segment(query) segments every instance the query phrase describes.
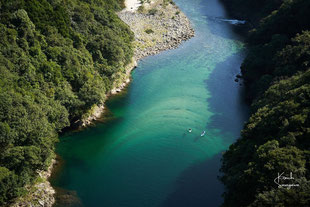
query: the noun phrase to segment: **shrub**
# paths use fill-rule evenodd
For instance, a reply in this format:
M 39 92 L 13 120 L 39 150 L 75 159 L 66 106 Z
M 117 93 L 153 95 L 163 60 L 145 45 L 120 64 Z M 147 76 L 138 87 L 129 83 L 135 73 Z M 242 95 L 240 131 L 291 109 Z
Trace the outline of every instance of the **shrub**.
M 144 31 L 148 34 L 154 33 L 155 32 L 151 29 L 147 29 Z
M 155 15 L 156 14 L 158 10 L 154 8 L 152 10 L 151 8 L 148 12 L 149 15 Z

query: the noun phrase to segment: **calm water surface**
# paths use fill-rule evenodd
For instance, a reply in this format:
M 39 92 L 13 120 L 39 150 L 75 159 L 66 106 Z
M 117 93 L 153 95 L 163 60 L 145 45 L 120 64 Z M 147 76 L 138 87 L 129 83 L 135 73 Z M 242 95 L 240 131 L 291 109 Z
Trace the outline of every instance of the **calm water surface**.
M 69 190 L 76 191 L 84 206 L 91 207 L 103 206 L 108 207 L 206 207 L 219 206 L 222 201 L 223 186 L 217 179 L 219 172 L 221 153 L 238 138 L 240 131 L 247 116 L 247 107 L 242 101 L 242 88 L 234 80 L 235 75 L 239 73 L 239 68 L 244 56 L 244 48 L 241 37 L 234 33 L 239 27 L 222 20 L 227 18 L 223 7 L 218 0 L 175 0 L 190 19 L 196 31 L 196 36 L 192 39 L 181 45 L 178 49 L 164 52 L 159 55 L 146 58 L 139 62 L 139 66 L 132 74 L 133 80 L 125 94 L 110 98 L 106 105 L 111 116 L 109 120 L 94 127 L 62 137 L 57 147 L 57 153 L 64 159 L 64 164 L 61 170 L 52 181 L 54 186 Z M 206 129 L 206 135 L 201 138 L 200 133 Z M 193 128 L 192 134 L 187 132 L 187 128 Z

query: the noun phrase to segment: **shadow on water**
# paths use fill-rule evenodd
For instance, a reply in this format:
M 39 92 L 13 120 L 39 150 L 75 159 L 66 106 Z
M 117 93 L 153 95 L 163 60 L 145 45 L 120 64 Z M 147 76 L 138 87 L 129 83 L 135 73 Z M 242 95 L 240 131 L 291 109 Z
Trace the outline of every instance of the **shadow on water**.
M 193 115 L 202 105 L 207 106 L 210 113 L 203 113 L 202 120 L 208 120 L 208 126 L 204 130 L 208 131 L 204 138 L 200 136 L 200 132 L 190 134 L 184 131 L 181 142 L 175 143 L 174 139 L 153 139 L 147 140 L 142 133 L 135 142 L 130 142 L 122 148 L 116 147 L 128 140 L 126 135 L 137 126 L 147 127 L 152 126 L 148 123 L 136 122 L 136 115 L 141 112 L 142 105 L 144 112 L 153 108 L 157 100 L 149 99 L 146 92 L 149 84 L 155 91 L 151 95 L 162 93 L 165 98 L 165 91 L 156 90 L 169 88 L 169 84 L 160 87 L 161 74 L 152 71 L 167 65 L 173 68 L 178 58 L 185 59 L 184 64 L 189 65 L 183 69 L 195 69 L 196 64 L 200 68 L 201 63 L 208 54 L 203 53 L 194 60 L 185 57 L 192 54 L 189 49 L 195 49 L 200 50 L 201 46 L 200 42 L 214 46 L 213 38 L 221 43 L 221 38 L 214 37 L 215 35 L 227 38 L 231 40 L 238 38 L 230 29 L 230 25 L 222 27 L 224 23 L 209 22 L 207 14 L 213 16 L 220 15 L 225 17 L 225 13 L 218 5 L 218 0 L 201 1 L 205 4 L 204 13 L 194 11 L 195 22 L 201 26 L 197 32 L 197 38 L 193 38 L 191 44 L 183 44 L 178 51 L 166 51 L 157 57 L 156 67 L 151 67 L 153 61 L 139 63 L 139 67 L 146 68 L 137 73 L 137 79 L 129 86 L 130 94 L 123 97 L 113 95 L 106 103 L 106 108 L 110 110 L 110 120 L 90 130 L 86 130 L 74 136 L 64 137 L 58 149 L 67 161 L 66 167 L 58 177 L 54 184 L 73 191 L 68 191 L 57 190 L 59 199 L 67 207 L 69 202 L 73 205 L 80 205 L 81 201 L 76 199 L 76 195 L 80 196 L 86 206 L 103 206 L 103 202 L 110 207 L 123 206 L 127 207 L 148 206 L 153 207 L 161 203 L 163 207 L 209 207 L 218 206 L 222 201 L 223 186 L 217 178 L 219 174 L 221 151 L 238 137 L 243 123 L 247 116 L 247 107 L 242 101 L 242 88 L 234 80 L 240 69 L 240 65 L 244 57 L 242 52 L 236 54 L 218 64 L 205 82 L 205 85 L 201 84 L 204 77 L 201 78 L 199 84 L 198 97 L 189 97 L 189 101 L 199 99 L 198 103 L 190 102 L 193 106 Z M 225 54 L 230 54 L 232 47 L 225 48 L 228 43 L 224 41 L 218 52 Z M 210 96 L 208 100 L 198 98 L 207 91 Z M 200 118 L 188 120 L 192 125 L 200 123 Z M 206 64 L 207 69 L 213 68 L 213 63 L 218 62 L 216 57 L 216 61 L 210 60 L 210 64 Z M 155 130 L 150 132 L 150 137 L 161 136 Z M 170 54 L 176 54 L 175 61 L 169 62 Z M 171 170 L 166 168 L 175 163 L 177 168 Z M 205 137 L 219 140 L 208 142 Z M 175 134 L 174 129 L 168 129 L 169 134 Z M 155 110 L 162 111 L 167 108 L 163 106 Z M 208 153 L 216 156 L 205 159 Z M 153 74 L 152 79 L 142 73 Z M 210 146 L 209 143 L 219 143 L 218 146 Z M 189 3 L 189 8 L 199 8 Z M 201 127 L 205 125 L 206 121 L 201 121 Z M 196 89 L 196 85 L 189 82 L 192 87 Z M 202 13 L 207 18 L 200 19 Z M 175 113 L 179 113 L 178 108 L 174 108 Z M 203 35 L 210 35 L 205 38 L 199 38 Z M 192 78 L 198 79 L 194 73 Z M 172 90 L 171 94 L 179 94 Z M 172 159 L 164 159 L 170 155 Z M 209 114 L 213 114 L 210 121 Z M 203 146 L 208 147 L 200 151 Z M 135 166 L 129 170 L 128 166 Z M 161 117 L 165 120 L 170 117 Z M 179 121 L 174 124 L 178 127 Z M 209 25 L 205 26 L 206 20 Z M 216 28 L 212 27 L 216 23 Z M 180 76 L 180 81 L 184 78 Z M 191 1 L 181 0 L 187 2 Z
M 203 137 L 199 135 L 200 136 L 196 136 L 194 140 L 194 142 L 196 142 L 200 140 L 202 137 L 203 139 Z
M 245 89 L 241 80 L 235 82 L 236 75 L 240 73 L 240 66 L 243 60 L 244 55 L 246 54 L 242 51 L 234 55 L 233 55 L 224 61 L 218 64 L 209 78 L 206 82 L 206 86 L 211 93 L 211 97 L 207 101 L 211 110 L 216 113 L 211 117 L 211 120 L 206 129 L 219 129 L 224 132 L 230 132 L 233 136 L 233 140 L 226 140 L 231 143 L 238 137 L 243 126 L 239 123 L 244 123 L 247 119 L 249 115 L 249 107 L 244 98 Z
M 223 187 L 216 178 L 218 174 L 218 170 L 220 166 L 221 152 L 212 158 L 202 162 L 195 164 L 188 168 L 178 177 L 175 191 L 168 196 L 162 204 L 161 207 L 207 207 L 217 207 L 220 202 L 222 201 L 221 194 L 223 191 Z
M 226 133 L 231 134 L 230 139 L 224 141 L 227 143 L 233 143 L 238 137 L 242 128 L 240 124 L 248 118 L 249 114 L 249 108 L 244 99 L 244 88 L 240 86 L 240 82 L 235 82 L 235 76 L 239 73 L 240 69 L 239 67 L 244 57 L 244 50 L 230 57 L 216 66 L 209 78 L 206 82 L 206 86 L 212 95 L 207 101 L 211 109 L 215 113 L 211 118 L 211 120 L 207 127 L 207 131 L 214 129 L 219 129 L 221 134 Z M 175 190 L 165 200 L 162 205 L 164 207 L 187 207 L 191 206 L 200 207 L 217 207 L 222 201 L 221 195 L 224 191 L 224 187 L 218 179 L 219 172 L 222 154 L 220 153 L 213 157 L 203 162 L 197 163 L 188 168 L 178 177 Z M 194 137 L 194 142 L 198 142 L 201 138 L 201 136 Z

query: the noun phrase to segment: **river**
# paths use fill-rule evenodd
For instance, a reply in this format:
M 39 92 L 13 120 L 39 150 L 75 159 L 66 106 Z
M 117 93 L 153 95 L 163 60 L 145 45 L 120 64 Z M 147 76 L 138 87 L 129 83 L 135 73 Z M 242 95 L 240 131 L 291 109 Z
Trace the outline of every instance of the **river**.
M 60 170 L 52 180 L 52 186 L 76 192 L 84 206 L 89 207 L 207 207 L 219 206 L 222 201 L 223 186 L 218 179 L 221 155 L 238 137 L 244 123 L 248 116 L 248 107 L 242 100 L 243 87 L 234 81 L 235 75 L 239 73 L 241 63 L 245 55 L 245 50 L 242 37 L 234 32 L 239 30 L 242 26 L 234 25 L 235 21 L 229 21 L 224 8 L 218 0 L 175 0 L 177 4 L 190 19 L 196 32 L 196 36 L 183 44 L 177 49 L 163 52 L 158 55 L 144 58 L 132 73 L 133 80 L 126 90 L 119 95 L 111 97 L 106 104 L 107 109 L 105 121 L 80 132 L 64 135 L 57 147 L 57 152 L 63 160 L 63 164 Z M 206 130 L 206 135 L 201 138 L 200 133 Z M 192 133 L 187 132 L 188 128 L 192 128 Z

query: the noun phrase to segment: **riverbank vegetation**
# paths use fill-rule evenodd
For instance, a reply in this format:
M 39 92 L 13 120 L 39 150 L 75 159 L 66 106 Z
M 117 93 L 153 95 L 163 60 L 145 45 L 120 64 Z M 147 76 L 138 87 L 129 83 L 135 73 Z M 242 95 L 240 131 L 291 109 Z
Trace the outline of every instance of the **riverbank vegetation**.
M 37 176 L 37 170 L 46 170 L 54 156 L 54 145 L 57 140 L 57 135 L 62 129 L 79 120 L 84 113 L 96 104 L 100 104 L 104 101 L 105 95 L 109 92 L 120 75 L 126 72 L 125 67 L 131 60 L 133 54 L 132 43 L 134 36 L 127 25 L 121 21 L 115 13 L 124 7 L 124 2 L 120 0 L 93 0 L 89 1 L 79 0 L 64 1 L 52 0 L 13 0 L 9 1 L 1 0 L 0 5 L 0 133 L 0 206 L 8 205 L 13 199 L 26 193 L 24 186 L 33 182 Z
M 309 206 L 310 200 L 310 91 L 310 15 L 310 1 L 304 0 L 260 1 L 253 0 L 249 1 L 241 0 L 223 0 L 233 16 L 251 21 L 254 28 L 250 31 L 247 39 L 249 51 L 241 67 L 242 75 L 247 88 L 247 98 L 251 103 L 252 115 L 242 131 L 241 136 L 228 150 L 223 157 L 221 170 L 224 175 L 220 178 L 226 187 L 223 206 Z M 289 189 L 285 187 L 279 188 L 274 179 L 278 177 L 278 173 L 284 173 L 284 176 L 290 177 L 291 172 L 294 180 L 281 181 L 282 184 L 300 184 Z

